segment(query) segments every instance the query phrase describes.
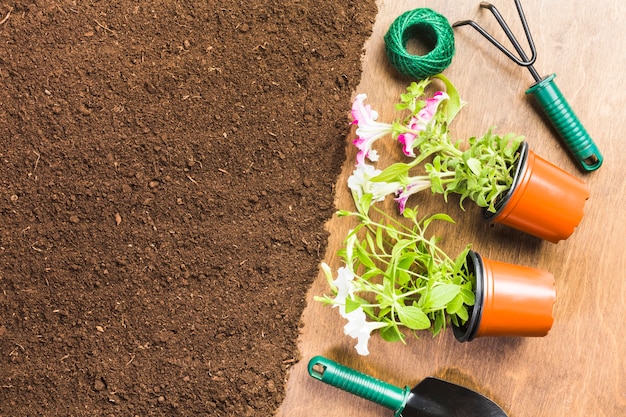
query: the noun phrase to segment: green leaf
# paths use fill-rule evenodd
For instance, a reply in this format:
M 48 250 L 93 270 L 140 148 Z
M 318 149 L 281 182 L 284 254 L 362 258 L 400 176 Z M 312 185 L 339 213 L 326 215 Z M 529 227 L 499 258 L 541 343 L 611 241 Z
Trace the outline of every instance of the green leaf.
M 366 238 L 369 248 L 369 250 L 373 253 L 377 252 L 376 251 L 376 248 L 374 240 L 370 232 L 366 234 Z
M 416 211 L 413 209 L 409 207 L 405 207 L 403 214 L 403 217 L 406 218 L 411 219 L 415 218 L 416 214 Z
M 377 227 L 376 230 L 376 243 L 379 249 L 384 253 L 385 251 L 383 240 L 383 228 L 381 227 Z
M 464 324 L 469 318 L 469 314 L 468 309 L 464 306 L 463 306 L 456 312 L 456 316 L 460 319 L 461 319 Z
M 444 213 L 438 213 L 426 218 L 423 222 L 423 229 L 425 230 L 432 221 L 439 220 L 451 223 L 455 223 L 455 221 L 448 215 Z
M 479 160 L 475 158 L 469 158 L 466 163 L 474 175 L 479 176 L 481 175 L 482 166 Z
M 397 230 L 393 225 L 393 224 L 388 223 L 385 230 L 391 240 L 397 240 L 398 238 L 398 234 Z
M 402 239 L 397 241 L 392 249 L 392 258 L 397 259 L 401 256 L 405 249 L 414 245 L 414 241 L 409 239 Z
M 357 299 L 358 300 L 354 300 L 349 297 L 347 297 L 345 302 L 346 304 L 346 313 L 349 313 L 353 311 L 358 309 L 361 305 L 361 301 Z
M 404 163 L 394 163 L 386 168 L 378 175 L 370 179 L 370 181 L 375 182 L 391 182 L 398 181 L 399 178 L 406 177 L 408 173 L 411 168 L 411 165 Z
M 396 291 L 395 286 L 394 288 L 392 281 L 386 278 L 383 282 L 383 290 L 382 292 L 384 297 L 389 300 L 393 300 L 395 299 Z
M 403 269 L 397 268 L 396 271 L 396 280 L 397 284 L 401 286 L 405 286 L 410 280 L 410 277 L 408 273 Z
M 419 308 L 415 306 L 403 306 L 397 309 L 398 318 L 403 325 L 413 330 L 420 330 L 427 329 L 431 326 L 430 320 L 426 314 Z
M 434 174 L 429 176 L 431 183 L 431 190 L 433 193 L 440 194 L 444 193 L 444 188 L 441 179 L 438 175 Z
M 461 290 L 460 286 L 453 284 L 443 284 L 433 287 L 426 295 L 426 299 L 422 307 L 425 310 L 436 310 L 440 309 L 444 307 L 454 299 Z
M 460 293 L 455 296 L 453 300 L 448 303 L 447 302 L 446 311 L 449 314 L 456 314 L 463 306 L 463 297 Z
M 434 324 L 432 330 L 433 337 L 440 333 L 441 330 L 445 328 L 445 317 L 443 313 L 441 312 L 437 312 L 435 313 Z
M 398 268 L 400 268 L 404 270 L 409 270 L 414 263 L 417 256 L 418 256 L 414 251 L 411 251 L 404 253 L 398 258 L 397 263 Z
M 463 287 L 460 291 L 461 296 L 463 297 L 463 301 L 465 305 L 471 306 L 475 304 L 475 293 L 469 289 Z
M 355 252 L 360 263 L 362 264 L 368 268 L 376 268 L 376 266 L 374 262 L 370 259 L 369 254 L 362 246 L 357 244 L 354 248 L 355 248 Z
M 405 334 L 404 336 L 396 326 L 389 324 L 388 326 L 380 329 L 380 334 L 383 339 L 388 342 L 395 342 L 400 341 L 404 342 L 405 338 Z
M 364 214 L 368 213 L 370 207 L 371 207 L 373 195 L 369 193 L 366 193 L 362 195 L 360 201 L 358 201 L 356 197 L 356 193 L 353 193 L 353 197 L 356 205 L 360 213 Z
M 370 268 L 361 275 L 361 279 L 364 281 L 370 281 L 371 279 L 380 275 L 383 275 L 383 271 L 381 269 L 377 268 Z
M 464 272 L 462 271 L 467 271 L 467 256 L 470 250 L 470 245 L 468 245 L 457 257 L 454 264 L 454 272 L 457 274 L 461 274 Z
M 449 79 L 442 74 L 438 74 L 432 77 L 442 80 L 446 87 L 446 92 L 450 98 L 446 104 L 445 111 L 446 109 L 446 119 L 448 124 L 451 122 L 463 106 L 464 104 L 461 100 L 458 92 L 454 85 L 450 81 Z

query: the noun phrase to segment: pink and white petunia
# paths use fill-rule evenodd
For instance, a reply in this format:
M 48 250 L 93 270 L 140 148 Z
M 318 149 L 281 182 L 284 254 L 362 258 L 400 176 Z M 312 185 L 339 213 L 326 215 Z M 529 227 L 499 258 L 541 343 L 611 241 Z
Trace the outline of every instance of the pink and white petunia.
M 413 150 L 413 143 L 419 132 L 425 131 L 428 126 L 432 121 L 440 103 L 444 100 L 449 99 L 449 97 L 447 93 L 440 91 L 434 94 L 432 98 L 428 98 L 424 107 L 418 112 L 417 116 L 412 117 L 407 127 L 410 131 L 403 133 L 398 136 L 398 140 L 402 145 L 403 153 L 408 156 L 415 157 L 415 154 Z
M 397 196 L 395 200 L 398 204 L 400 215 L 404 212 L 408 198 L 412 195 L 424 190 L 431 188 L 431 181 L 425 177 L 413 177 L 408 180 L 412 181 L 402 189 L 398 191 Z
M 364 100 L 368 97 L 364 94 L 358 94 L 354 100 L 351 113 L 353 121 L 352 123 L 357 125 L 356 133 L 357 138 L 353 140 L 353 144 L 359 149 L 357 156 L 357 166 L 365 163 L 365 157 L 373 162 L 378 161 L 378 154 L 372 147 L 374 142 L 384 136 L 392 132 L 392 125 L 387 123 L 377 122 L 378 114 L 375 110 L 371 109 L 371 105 L 365 105 Z

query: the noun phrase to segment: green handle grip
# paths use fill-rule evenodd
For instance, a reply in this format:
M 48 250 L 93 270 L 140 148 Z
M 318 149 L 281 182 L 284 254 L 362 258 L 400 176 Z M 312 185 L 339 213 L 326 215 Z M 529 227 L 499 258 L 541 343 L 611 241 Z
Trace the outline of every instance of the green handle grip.
M 406 404 L 406 400 L 410 392 L 410 387 L 400 388 L 377 379 L 340 364 L 321 356 L 316 356 L 309 361 L 308 368 L 310 376 L 325 383 L 378 404 L 394 411 L 395 415 L 399 416 Z
M 554 81 L 556 75 L 552 74 L 535 84 L 526 91 L 527 94 L 534 96 L 541 106 L 545 113 L 564 141 L 568 148 L 585 171 L 592 171 L 597 169 L 602 165 L 603 158 L 597 147 L 558 88 Z

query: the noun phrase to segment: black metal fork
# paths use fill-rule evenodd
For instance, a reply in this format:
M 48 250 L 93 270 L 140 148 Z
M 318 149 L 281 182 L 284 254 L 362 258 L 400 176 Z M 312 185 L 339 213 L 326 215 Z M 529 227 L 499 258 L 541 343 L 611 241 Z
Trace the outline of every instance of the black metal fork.
M 473 20 L 465 20 L 454 23 L 453 28 L 467 25 L 472 27 L 495 46 L 515 63 L 528 69 L 535 82 L 526 92 L 534 97 L 539 103 L 542 109 L 563 140 L 566 146 L 584 170 L 591 171 L 598 169 L 602 165 L 603 158 L 597 147 L 554 82 L 555 74 L 542 78 L 533 66 L 536 60 L 537 53 L 520 0 L 514 0 L 526 36 L 531 53 L 529 58 L 524 50 L 497 8 L 489 2 L 481 2 L 479 7 L 487 9 L 491 12 L 513 46 L 517 54 L 513 53 Z

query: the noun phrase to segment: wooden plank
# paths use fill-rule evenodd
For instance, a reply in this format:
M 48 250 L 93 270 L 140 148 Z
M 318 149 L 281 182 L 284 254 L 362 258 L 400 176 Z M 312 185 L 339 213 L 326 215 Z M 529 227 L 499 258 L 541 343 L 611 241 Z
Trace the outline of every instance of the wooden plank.
M 441 229 L 448 249 L 459 251 L 470 241 L 478 252 L 492 259 L 550 270 L 555 276 L 558 295 L 554 311 L 555 323 L 549 335 L 543 338 L 486 338 L 463 344 L 456 341 L 450 331 L 434 339 L 427 334 L 404 345 L 383 342 L 377 334 L 370 341 L 370 355 L 362 358 L 353 348 L 355 341 L 342 334 L 343 321 L 337 311 L 312 300 L 329 290 L 321 272 L 310 291 L 299 344 L 302 360 L 293 367 L 287 385 L 287 395 L 277 416 L 339 417 L 393 415 L 387 410 L 309 378 L 306 369 L 307 361 L 318 353 L 397 385 L 413 385 L 430 374 L 473 388 L 495 400 L 513 417 L 558 416 L 626 416 L 626 347 L 622 322 L 626 312 L 626 243 L 626 190 L 623 147 L 626 122 L 622 109 L 626 102 L 626 53 L 626 2 L 601 0 L 591 4 L 583 0 L 526 1 L 522 4 L 539 53 L 535 66 L 541 75 L 557 73 L 557 83 L 604 155 L 604 164 L 597 172 L 582 173 L 524 92 L 533 82 L 527 70 L 516 66 L 469 27 L 455 29 L 457 51 L 451 66 L 445 71 L 468 104 L 451 127 L 457 138 L 482 134 L 494 124 L 501 133 L 512 131 L 525 135 L 533 151 L 586 181 L 592 190 L 583 221 L 570 239 L 553 245 L 501 226 L 490 227 L 479 220 L 479 209 L 468 204 L 464 212 L 453 202 L 447 204 L 426 192 L 415 198 L 424 212 L 447 211 L 459 224 Z M 364 56 L 362 81 L 355 93 L 368 93 L 369 102 L 379 111 L 381 121 L 393 118 L 392 106 L 410 80 L 399 76 L 387 62 L 382 38 L 393 20 L 404 11 L 417 7 L 430 7 L 454 21 L 470 18 L 478 20 L 490 33 L 502 34 L 491 14 L 478 8 L 478 2 L 421 1 L 378 1 L 378 16 Z M 326 262 L 335 268 L 341 265 L 335 254 L 350 226 L 347 221 L 335 217 L 328 222 L 330 237 Z M 353 169 L 355 150 L 346 137 L 348 157 L 337 185 L 337 208 L 351 207 L 346 181 Z M 523 38 L 513 1 L 494 2 L 517 34 Z

